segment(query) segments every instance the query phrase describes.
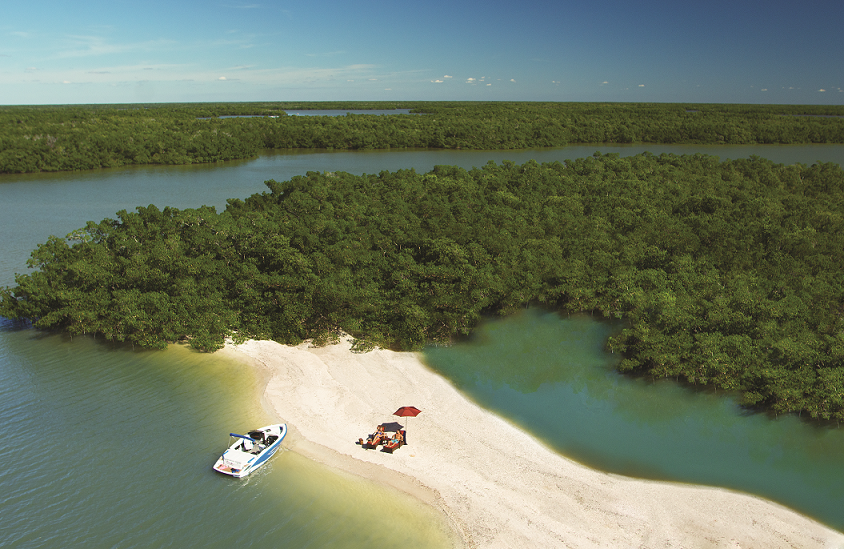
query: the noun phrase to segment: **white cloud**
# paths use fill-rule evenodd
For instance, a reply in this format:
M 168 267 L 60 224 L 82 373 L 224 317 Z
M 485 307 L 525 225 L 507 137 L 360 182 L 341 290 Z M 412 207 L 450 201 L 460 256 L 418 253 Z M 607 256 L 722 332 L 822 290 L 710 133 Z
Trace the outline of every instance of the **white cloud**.
M 604 81 L 601 84 L 601 85 L 605 85 L 609 83 L 608 81 Z
M 435 83 L 442 83 L 445 81 L 438 79 L 437 80 L 433 80 L 430 82 Z
M 59 52 L 54 56 L 60 59 L 114 54 L 123 53 L 172 50 L 176 44 L 174 41 L 161 39 L 135 43 L 114 44 L 99 36 L 90 36 L 72 35 L 67 37 L 72 43 L 71 48 Z
M 227 80 L 228 79 L 224 76 L 222 76 L 218 78 L 218 80 L 223 81 Z
M 515 84 L 516 80 L 512 78 L 511 77 L 510 82 L 514 82 Z
M 817 91 L 821 92 L 825 92 L 827 90 L 825 89 L 820 89 Z
M 487 83 L 486 86 L 491 86 L 492 84 L 491 83 Z
M 16 73 L 6 73 L 11 78 L 2 80 L 4 85 L 8 83 L 32 85 L 37 74 L 38 82 L 68 83 L 75 87 L 84 84 L 99 86 L 138 86 L 144 81 L 160 90 L 171 89 L 175 97 L 183 91 L 182 87 L 176 87 L 179 82 L 194 82 L 196 90 L 201 86 L 208 86 L 218 90 L 229 89 L 236 81 L 260 89 L 287 87 L 299 88 L 303 86 L 330 87 L 333 80 L 335 87 L 344 81 L 367 82 L 377 68 L 372 65 L 338 65 L 327 67 L 302 67 L 280 66 L 265 68 L 251 68 L 234 72 L 231 67 L 204 68 L 191 64 L 154 64 L 142 59 L 136 63 L 123 65 L 106 63 L 76 67 L 64 62 L 60 68 L 34 67 L 28 71 L 20 70 Z M 407 79 L 412 73 L 391 73 L 388 77 L 384 75 L 375 80 Z M 63 102 L 58 99 L 46 102 Z M 221 71 L 226 79 L 221 81 Z
M 472 84 L 476 83 L 476 79 L 471 77 L 466 80 L 466 83 L 471 84 Z
M 646 86 L 644 84 L 641 84 L 637 86 L 641 88 L 644 87 Z
M 450 75 L 449 75 L 444 75 L 443 78 L 446 79 L 450 79 L 454 77 Z

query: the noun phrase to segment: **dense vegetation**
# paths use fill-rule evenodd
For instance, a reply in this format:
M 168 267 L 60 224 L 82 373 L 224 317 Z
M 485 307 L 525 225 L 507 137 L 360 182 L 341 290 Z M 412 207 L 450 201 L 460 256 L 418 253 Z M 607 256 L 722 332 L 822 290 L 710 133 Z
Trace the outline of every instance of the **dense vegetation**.
M 186 338 L 198 349 L 219 349 L 225 336 L 272 339 L 293 344 L 308 338 L 325 343 L 342 330 L 354 335 L 361 350 L 375 344 L 408 350 L 468 333 L 483 314 L 506 314 L 529 304 L 626 319 L 626 329 L 608 343 L 625 357 L 620 369 L 741 392 L 744 404 L 764 406 L 778 413 L 803 410 L 813 417 L 844 419 L 844 171 L 837 164 L 783 166 L 761 158 L 720 162 L 711 156 L 640 155 L 627 158 L 597 155 L 563 163 L 490 164 L 470 171 L 442 165 L 424 175 L 411 170 L 359 176 L 342 173 L 310 173 L 282 183 L 268 180 L 268 192 L 230 201 L 226 211 L 138 208 L 38 246 L 28 265 L 38 270 L 16 278 L 17 287 L 0 291 L 0 315 L 33 320 L 36 326 L 155 347 Z
M 844 143 L 844 106 L 639 104 L 403 102 L 399 103 L 255 103 L 0 107 L 0 173 L 78 170 L 138 164 L 181 164 L 214 162 L 252 157 L 263 149 L 319 148 L 332 149 L 439 148 L 452 149 L 513 149 L 558 146 L 574 143 L 705 143 L 709 144 Z M 336 117 L 286 116 L 285 109 L 327 109 L 411 109 L 418 114 L 382 116 L 350 115 Z M 253 116 L 237 118 L 220 118 L 224 116 Z

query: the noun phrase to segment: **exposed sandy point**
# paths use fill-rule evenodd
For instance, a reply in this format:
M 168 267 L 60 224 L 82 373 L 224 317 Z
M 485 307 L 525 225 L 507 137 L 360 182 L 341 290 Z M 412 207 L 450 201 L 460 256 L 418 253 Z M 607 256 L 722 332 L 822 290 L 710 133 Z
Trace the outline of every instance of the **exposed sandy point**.
M 292 429 L 285 445 L 317 461 L 388 484 L 412 494 L 442 511 L 464 546 L 483 548 L 598 547 L 643 548 L 844 548 L 842 534 L 782 506 L 760 498 L 723 489 L 633 479 L 593 470 L 555 453 L 524 432 L 466 399 L 446 380 L 426 367 L 416 354 L 378 350 L 363 354 L 352 353 L 348 342 L 316 349 L 304 344 L 294 348 L 267 341 L 249 341 L 241 345 L 225 347 L 228 354 L 255 359 L 270 370 L 264 399 Z M 396 420 L 407 426 L 409 444 L 390 455 L 379 450 L 364 450 L 356 443 L 379 424 Z M 423 411 L 417 418 L 397 418 L 391 414 L 402 405 L 413 405 Z

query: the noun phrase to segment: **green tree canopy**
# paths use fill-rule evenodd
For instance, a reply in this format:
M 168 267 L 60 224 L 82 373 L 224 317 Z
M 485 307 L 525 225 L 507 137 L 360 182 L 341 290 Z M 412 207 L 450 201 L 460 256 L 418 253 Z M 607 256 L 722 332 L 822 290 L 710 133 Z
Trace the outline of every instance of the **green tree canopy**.
M 253 157 L 263 149 L 307 149 L 357 150 L 403 148 L 473 149 L 493 150 L 564 146 L 573 143 L 669 143 L 702 144 L 844 143 L 844 106 L 639 104 L 635 103 L 407 102 L 280 103 L 163 104 L 0 107 L 0 173 L 81 170 L 137 164 L 183 164 L 216 162 Z M 328 109 L 396 109 L 412 110 L 413 114 L 381 116 L 358 114 L 339 116 L 287 116 L 285 110 Z
M 783 166 L 761 158 L 720 162 L 712 156 L 599 155 L 560 163 L 491 163 L 471 170 L 441 165 L 424 174 L 409 170 L 363 175 L 310 172 L 285 182 L 267 181 L 267 192 L 229 201 L 225 211 L 142 208 L 85 227 L 63 239 L 52 237 L 32 254 L 30 274 L 16 276 L 16 286 L 0 292 L 0 315 L 31 319 L 38 328 L 100 334 L 107 339 L 160 348 L 180 338 L 205 351 L 222 347 L 225 338 L 270 338 L 290 345 L 309 339 L 322 344 L 344 331 L 353 335 L 360 350 L 377 345 L 409 350 L 469 333 L 483 315 L 505 315 L 529 304 L 626 320 L 625 328 L 607 342 L 611 349 L 624 355 L 620 370 L 738 391 L 747 405 L 767 406 L 775 412 L 806 411 L 811 417 L 844 419 L 844 171 L 835 164 Z

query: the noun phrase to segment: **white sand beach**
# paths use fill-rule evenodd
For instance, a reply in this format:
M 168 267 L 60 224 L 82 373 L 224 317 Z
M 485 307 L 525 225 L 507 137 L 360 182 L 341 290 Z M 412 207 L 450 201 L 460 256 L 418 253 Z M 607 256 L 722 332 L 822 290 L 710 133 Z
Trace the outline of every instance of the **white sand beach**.
M 319 462 L 381 482 L 411 494 L 442 511 L 465 547 L 482 548 L 585 547 L 654 548 L 844 548 L 844 535 L 780 505 L 752 496 L 723 489 L 632 479 L 591 469 L 557 454 L 506 421 L 478 407 L 421 362 L 416 354 L 378 350 L 367 353 L 352 353 L 348 342 L 321 348 L 284 346 L 270 341 L 251 341 L 224 349 L 233 356 L 253 359 L 269 369 L 265 401 L 290 428 L 287 447 Z M 398 420 L 407 427 L 408 444 L 393 453 L 364 449 L 356 443 L 379 424 Z M 416 418 L 398 418 L 390 414 L 403 405 L 415 406 L 423 411 Z

